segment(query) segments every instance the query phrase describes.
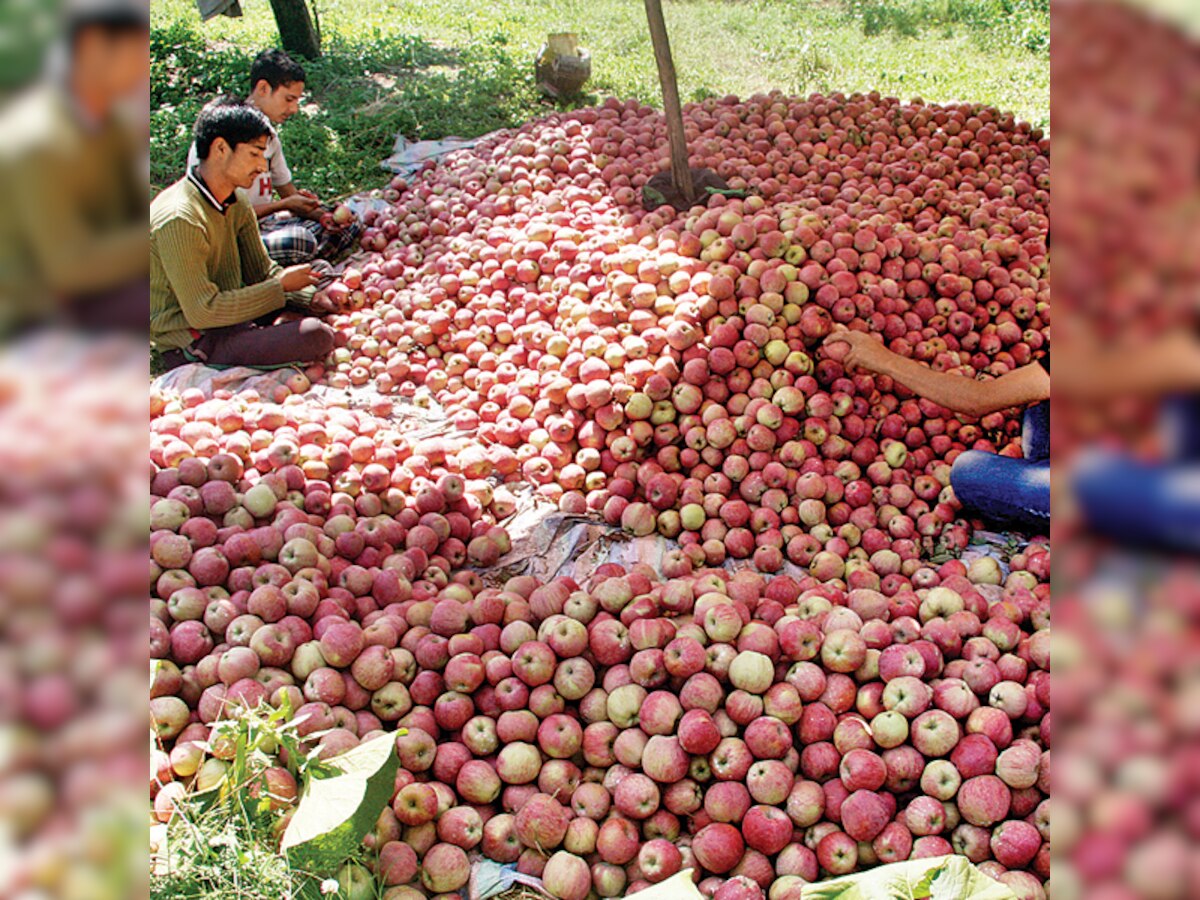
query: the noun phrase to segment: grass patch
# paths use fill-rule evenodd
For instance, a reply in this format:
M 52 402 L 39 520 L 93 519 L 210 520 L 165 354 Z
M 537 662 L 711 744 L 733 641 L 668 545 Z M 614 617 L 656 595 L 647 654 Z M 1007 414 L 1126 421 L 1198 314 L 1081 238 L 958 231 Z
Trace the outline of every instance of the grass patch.
M 984 51 L 1022 50 L 1038 56 L 1047 56 L 1049 51 L 1049 0 L 844 0 L 848 18 L 861 22 L 863 34 L 869 36 L 890 33 L 908 38 L 916 38 L 931 34 L 945 37 L 966 34 Z
M 324 57 L 307 63 L 308 82 L 304 109 L 281 129 L 288 160 L 300 184 L 326 196 L 341 196 L 376 185 L 383 179 L 378 162 L 389 154 L 398 130 L 413 140 L 455 134 L 476 135 L 521 122 L 535 101 L 531 81 L 516 67 L 501 35 L 460 50 L 441 48 L 420 37 L 384 34 L 377 29 L 367 38 L 352 39 L 335 32 L 326 36 Z M 160 188 L 179 177 L 191 140 L 190 125 L 205 102 L 220 92 L 247 93 L 250 64 L 260 46 L 208 40 L 194 24 L 179 20 L 152 32 L 152 182 Z
M 319 872 L 294 865 L 288 855 L 276 850 L 287 822 L 284 803 L 274 804 L 264 774 L 270 768 L 286 769 L 302 787 L 313 778 L 327 778 L 340 773 L 336 763 L 323 761 L 301 738 L 289 704 L 276 709 L 263 705 L 253 711 L 239 711 L 214 725 L 212 736 L 203 746 L 208 754 L 195 782 L 206 779 L 204 786 L 194 782 L 166 825 L 151 826 L 152 857 L 149 900 L 316 900 L 344 898 L 345 893 L 335 891 L 332 896 L 322 890 L 322 883 L 334 876 L 344 864 L 359 865 L 366 861 L 367 851 L 359 844 L 349 857 L 331 861 Z M 375 881 L 375 896 L 381 896 L 384 888 Z
M 397 130 L 412 139 L 478 135 L 540 116 L 556 108 L 535 91 L 532 60 L 549 31 L 574 30 L 592 54 L 593 76 L 577 106 L 611 95 L 661 105 L 656 69 L 642 7 L 624 0 L 488 0 L 315 0 L 324 37 L 325 57 L 309 64 L 309 106 L 283 128 L 282 138 L 298 183 L 326 195 L 343 195 L 382 183 L 378 162 L 389 154 Z M 1049 19 L 1044 0 L 802 0 L 673 0 L 664 8 L 683 99 L 690 101 L 733 93 L 742 97 L 776 88 L 794 94 L 875 89 L 905 99 L 920 96 L 929 101 L 973 100 L 994 104 L 1044 128 L 1049 124 L 1049 59 L 1039 37 Z M 245 18 L 200 22 L 192 0 L 154 0 L 152 178 L 160 187 L 180 176 L 194 117 L 203 103 L 221 89 L 244 92 L 250 60 L 259 49 L 277 45 L 278 37 L 268 3 L 247 4 Z

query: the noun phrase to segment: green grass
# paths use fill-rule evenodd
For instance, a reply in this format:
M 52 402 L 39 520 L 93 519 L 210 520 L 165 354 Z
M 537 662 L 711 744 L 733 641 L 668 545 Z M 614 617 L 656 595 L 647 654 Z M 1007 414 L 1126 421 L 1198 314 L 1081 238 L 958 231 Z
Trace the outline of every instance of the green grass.
M 532 59 L 549 31 L 574 30 L 592 54 L 593 77 L 578 105 L 614 94 L 660 105 L 659 86 L 642 4 L 632 0 L 398 0 L 315 0 L 324 37 L 325 58 L 309 64 L 309 106 L 283 128 L 282 137 L 298 183 L 325 194 L 341 195 L 382 183 L 378 162 L 388 154 L 398 129 L 411 139 L 475 135 L 528 120 L 554 109 L 533 87 Z M 686 101 L 731 93 L 743 96 L 776 88 L 792 93 L 875 89 L 905 99 L 920 96 L 929 101 L 971 100 L 992 103 L 1044 128 L 1049 124 L 1048 12 L 1044 0 L 798 0 L 667 0 L 665 12 L 682 95 Z M 193 0 L 155 0 L 152 10 L 154 28 L 153 177 L 160 187 L 179 176 L 194 113 L 218 90 L 243 90 L 251 56 L 278 41 L 268 2 L 246 2 L 246 17 L 200 23 Z

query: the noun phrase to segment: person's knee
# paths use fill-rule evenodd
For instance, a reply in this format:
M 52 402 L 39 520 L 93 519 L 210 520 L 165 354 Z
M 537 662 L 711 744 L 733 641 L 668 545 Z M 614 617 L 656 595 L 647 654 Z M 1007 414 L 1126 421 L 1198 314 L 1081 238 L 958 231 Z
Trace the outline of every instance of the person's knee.
M 335 342 L 335 331 L 329 326 L 318 318 L 308 317 L 300 321 L 299 328 L 302 349 L 306 360 L 321 360 L 333 351 Z
M 986 467 L 989 461 L 995 455 L 979 450 L 966 450 L 957 457 L 951 467 L 950 482 L 956 493 L 959 494 L 961 488 L 974 482 Z

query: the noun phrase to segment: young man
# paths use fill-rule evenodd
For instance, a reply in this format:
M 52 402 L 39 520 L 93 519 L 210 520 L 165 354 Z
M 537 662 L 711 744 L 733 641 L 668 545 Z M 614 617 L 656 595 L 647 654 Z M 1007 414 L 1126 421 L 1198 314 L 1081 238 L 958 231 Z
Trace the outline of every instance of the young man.
M 144 331 L 149 305 L 147 280 L 148 242 L 145 226 L 148 186 L 137 166 L 146 146 L 122 118 L 120 108 L 148 86 L 149 16 L 145 0 L 71 0 L 66 9 L 66 30 L 55 70 L 47 80 L 14 102 L 0 117 L 0 188 L 7 205 L 0 222 L 0 330 L 59 315 L 78 326 Z
M 275 366 L 321 360 L 333 349 L 333 330 L 314 317 L 278 324 L 271 324 L 285 305 L 288 294 L 303 291 L 317 282 L 309 264 L 282 268 L 267 256 L 250 202 L 239 190 L 251 187 L 268 168 L 266 154 L 272 131 L 266 116 L 235 98 L 211 102 L 200 114 L 193 129 L 199 162 L 185 177 L 159 194 L 150 205 L 151 276 L 150 335 L 169 369 L 194 360 L 213 365 Z
M 322 222 L 329 210 L 313 192 L 296 188 L 277 134 L 273 129 L 265 155 L 269 167 L 246 192 L 257 216 L 265 245 L 271 258 L 283 265 L 294 265 L 319 259 L 334 263 L 355 247 L 364 229 L 357 219 L 342 228 L 330 226 L 328 218 Z M 282 50 L 273 49 L 261 52 L 252 63 L 250 78 L 250 93 L 245 102 L 262 112 L 276 129 L 298 112 L 305 85 L 305 70 Z M 197 149 L 193 144 L 187 161 L 189 170 L 198 162 Z

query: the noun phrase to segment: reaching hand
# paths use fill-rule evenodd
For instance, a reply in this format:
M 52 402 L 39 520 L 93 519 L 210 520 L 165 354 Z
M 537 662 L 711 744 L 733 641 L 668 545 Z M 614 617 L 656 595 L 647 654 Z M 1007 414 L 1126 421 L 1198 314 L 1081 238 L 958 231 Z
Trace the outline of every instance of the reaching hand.
M 299 192 L 289 196 L 282 201 L 286 210 L 297 216 L 306 218 L 312 215 L 319 207 L 319 200 L 305 192 Z
M 840 359 L 848 370 L 855 371 L 860 369 L 877 374 L 883 372 L 892 353 L 881 342 L 871 335 L 863 332 L 851 331 L 839 325 L 836 330 L 825 338 L 823 346 L 831 350 L 831 355 L 836 359 Z M 848 349 L 834 349 L 834 345 L 848 345 Z
M 305 289 L 318 283 L 319 277 L 308 264 L 304 264 L 285 268 L 279 277 L 284 291 L 289 293 Z

